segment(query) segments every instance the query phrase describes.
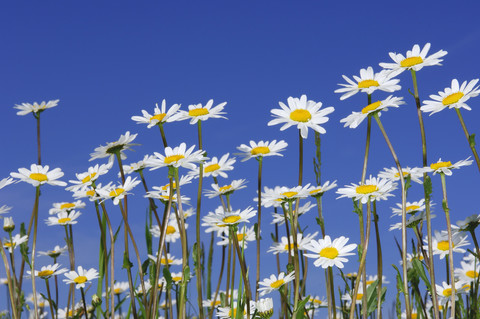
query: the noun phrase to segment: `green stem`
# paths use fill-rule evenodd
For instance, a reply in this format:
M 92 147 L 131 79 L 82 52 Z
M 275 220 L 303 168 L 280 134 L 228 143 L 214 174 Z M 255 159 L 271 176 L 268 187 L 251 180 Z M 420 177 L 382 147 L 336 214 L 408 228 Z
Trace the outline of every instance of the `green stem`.
M 381 306 L 382 302 L 381 298 L 382 292 L 383 270 L 382 252 L 381 243 L 378 224 L 378 216 L 376 208 L 376 201 L 373 204 L 373 215 L 375 230 L 376 239 L 377 253 L 377 274 L 378 278 L 377 293 L 377 319 L 382 319 L 382 313 Z
M 480 159 L 475 147 L 474 135 L 470 135 L 467 129 L 461 113 L 459 109 L 455 107 L 455 110 L 457 114 L 460 121 L 461 125 L 470 147 L 475 159 L 477 166 L 480 172 Z
M 247 314 L 247 318 L 250 318 L 250 306 L 249 308 L 251 298 L 252 298 L 249 280 L 248 277 L 246 265 L 244 257 L 239 246 L 236 230 L 233 230 L 231 226 L 230 231 L 230 236 L 232 237 L 235 251 L 236 251 L 240 266 L 243 280 L 245 285 L 246 302 Z
M 203 306 L 202 289 L 202 274 L 201 251 L 201 232 L 200 228 L 201 222 L 201 202 L 203 182 L 203 163 L 199 163 L 199 180 L 197 197 L 196 216 L 196 246 L 197 264 L 195 268 L 196 272 L 197 298 L 199 310 L 199 315 L 200 319 L 204 318 Z M 199 149 L 202 150 L 202 130 L 201 125 L 202 121 L 198 120 L 198 131 Z M 177 184 L 179 188 L 179 180 Z
M 84 314 L 86 319 L 88 319 L 88 313 L 85 297 L 84 289 L 82 288 L 80 288 L 82 297 L 82 299 L 84 307 Z
M 256 236 L 257 260 L 256 258 L 256 274 L 255 295 L 255 301 L 258 301 L 259 294 L 258 293 L 260 277 L 260 241 L 261 219 L 261 206 L 262 208 L 261 197 L 262 173 L 263 155 L 258 158 L 259 167 L 258 165 L 258 185 L 257 189 L 258 197 L 257 219 Z
M 36 118 L 37 128 L 37 157 L 38 165 L 41 165 L 41 151 L 40 126 L 40 114 L 38 114 L 34 113 L 34 117 Z
M 160 130 L 161 135 L 164 147 L 165 149 L 168 146 L 167 143 L 163 126 L 163 124 L 164 123 L 160 122 L 159 121 L 158 126 Z
M 50 291 L 49 283 L 48 279 L 45 279 L 46 288 L 48 297 L 49 299 L 49 303 L 50 309 L 52 316 L 52 318 L 55 318 L 55 313 L 53 307 L 53 302 Z
M 37 236 L 38 214 L 39 201 L 40 191 L 40 186 L 37 186 L 36 189 L 35 201 L 34 206 L 34 223 L 32 247 L 31 262 L 31 272 L 33 300 L 34 304 L 35 315 L 37 318 L 38 314 L 37 295 L 35 279 L 35 265 L 36 243 Z M 39 124 L 39 120 L 38 118 L 38 122 Z

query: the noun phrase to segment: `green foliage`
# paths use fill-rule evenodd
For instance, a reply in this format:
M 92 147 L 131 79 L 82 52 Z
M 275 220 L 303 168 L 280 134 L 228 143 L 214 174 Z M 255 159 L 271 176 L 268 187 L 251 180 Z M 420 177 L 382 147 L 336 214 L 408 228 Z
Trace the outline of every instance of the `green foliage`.
M 473 148 L 475 148 L 476 145 L 475 140 L 475 134 L 471 134 L 468 139 L 470 147 Z
M 124 252 L 124 256 L 123 261 L 122 269 L 127 269 L 127 270 L 131 268 L 133 265 L 129 259 L 127 253 L 128 252 Z

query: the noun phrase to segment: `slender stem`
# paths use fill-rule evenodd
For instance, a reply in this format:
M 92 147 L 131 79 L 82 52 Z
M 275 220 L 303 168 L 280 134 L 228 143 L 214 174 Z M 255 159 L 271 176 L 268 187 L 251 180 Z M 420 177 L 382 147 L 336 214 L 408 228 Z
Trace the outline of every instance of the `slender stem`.
M 381 243 L 378 224 L 378 216 L 376 208 L 376 201 L 373 204 L 373 213 L 375 232 L 376 237 L 377 255 L 377 274 L 378 278 L 377 293 L 377 319 L 382 319 L 382 313 L 381 306 L 382 302 L 381 298 L 382 292 L 383 270 L 382 252 Z
M 216 289 L 214 296 L 212 300 L 212 306 L 209 312 L 208 317 L 211 319 L 213 315 L 213 311 L 214 311 L 217 298 L 219 291 L 220 286 L 223 274 L 225 262 L 225 255 L 226 245 L 222 246 L 222 256 L 220 272 L 218 281 Z
M 88 319 L 88 313 L 85 297 L 84 289 L 82 288 L 80 288 L 82 297 L 82 299 L 84 307 L 84 314 L 86 319 Z
M 203 182 L 203 163 L 199 163 L 199 178 L 197 198 L 196 215 L 196 240 L 197 246 L 196 253 L 197 257 L 196 274 L 197 296 L 198 305 L 199 309 L 199 315 L 200 319 L 204 318 L 203 306 L 202 289 L 202 274 L 201 251 L 201 232 L 200 228 L 201 222 L 201 202 Z M 201 125 L 202 121 L 198 120 L 198 131 L 199 149 L 202 150 L 202 130 Z M 177 184 L 179 188 L 179 180 Z
M 302 185 L 303 173 L 303 137 L 301 136 L 301 132 L 299 129 L 298 133 L 299 139 L 299 172 L 298 181 L 298 185 Z
M 34 306 L 35 314 L 36 319 L 38 316 L 37 293 L 36 289 L 35 276 L 35 265 L 36 243 L 37 234 L 38 216 L 39 199 L 40 193 L 40 186 L 37 186 L 36 189 L 35 201 L 34 206 L 34 223 L 32 247 L 31 262 L 31 269 L 32 289 Z M 38 118 L 38 122 L 39 124 L 39 120 Z
M 247 313 L 247 317 L 250 318 L 250 306 L 249 308 L 251 297 L 251 291 L 250 284 L 248 278 L 247 270 L 245 260 L 243 255 L 239 246 L 238 239 L 235 231 L 231 229 L 230 230 L 230 236 L 231 236 L 233 240 L 234 248 L 236 251 L 240 266 L 243 279 L 245 286 L 246 301 Z
M 457 108 L 455 108 L 455 110 L 457 114 L 460 121 L 461 125 L 470 147 L 473 154 L 479 170 L 480 172 L 480 159 L 475 147 L 475 142 L 470 138 L 474 138 L 470 135 L 467 129 L 461 113 L 459 109 Z
M 15 293 L 14 290 L 14 285 L 13 281 L 16 281 L 16 278 L 12 279 L 11 274 L 10 268 L 4 247 L 4 245 L 1 239 L 0 240 L 0 253 L 1 253 L 4 264 L 5 270 L 7 277 L 7 284 L 10 302 L 12 309 L 13 314 L 15 319 L 19 318 L 18 317 Z
M 262 205 L 261 198 L 262 173 L 263 156 L 259 156 L 258 159 L 259 166 L 258 167 L 258 182 L 257 193 L 258 204 L 257 213 L 258 221 L 257 219 L 256 240 L 257 255 L 256 264 L 256 274 L 255 295 L 255 301 L 258 301 L 259 294 L 258 293 L 260 277 L 260 241 L 261 219 L 261 209 Z
M 293 212 L 293 205 L 291 201 L 288 202 L 289 206 L 288 213 L 290 217 L 292 237 L 293 237 L 293 262 L 295 271 L 294 294 L 294 317 L 296 316 L 298 309 L 299 296 L 300 274 L 300 269 L 298 252 L 297 229 L 297 216 L 298 216 L 297 212 Z
M 40 113 L 34 113 L 34 117 L 36 118 L 37 128 L 37 149 L 38 165 L 41 165 L 41 151 L 40 126 Z
M 164 147 L 165 149 L 168 146 L 167 143 L 163 126 L 163 124 L 164 123 L 160 122 L 159 121 L 158 126 L 160 130 L 161 135 Z
M 55 313 L 53 307 L 53 302 L 50 291 L 49 283 L 48 279 L 45 279 L 46 288 L 48 297 L 49 299 L 49 303 L 50 309 L 52 316 L 52 318 L 55 318 Z

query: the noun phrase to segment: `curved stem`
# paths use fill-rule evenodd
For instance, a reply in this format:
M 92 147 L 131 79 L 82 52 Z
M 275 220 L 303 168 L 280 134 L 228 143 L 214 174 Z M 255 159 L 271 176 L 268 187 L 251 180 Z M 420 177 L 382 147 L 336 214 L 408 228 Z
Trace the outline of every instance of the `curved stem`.
M 458 108 L 454 108 L 457 114 L 460 121 L 461 125 L 470 147 L 475 159 L 478 168 L 480 173 L 480 159 L 475 147 L 475 143 L 473 139 L 473 135 L 470 135 L 467 129 L 464 121 L 460 111 Z

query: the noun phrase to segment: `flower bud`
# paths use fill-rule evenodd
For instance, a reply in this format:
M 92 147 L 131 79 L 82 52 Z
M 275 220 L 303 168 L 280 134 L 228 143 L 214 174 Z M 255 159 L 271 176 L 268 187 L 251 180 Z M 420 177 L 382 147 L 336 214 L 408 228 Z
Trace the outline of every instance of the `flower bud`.
M 262 318 L 266 318 L 266 319 L 270 318 L 273 314 L 273 299 L 271 298 L 263 298 L 265 299 L 260 299 L 257 303 L 256 307 L 258 312 L 258 315 Z
M 102 303 L 102 299 L 96 295 L 93 295 L 92 298 L 92 304 L 94 308 L 95 306 L 95 308 L 101 305 Z
M 11 217 L 5 217 L 4 220 L 4 225 L 3 227 L 4 231 L 8 232 L 9 233 L 13 232 L 13 231 L 15 227 L 15 223 L 14 225 L 13 218 Z

